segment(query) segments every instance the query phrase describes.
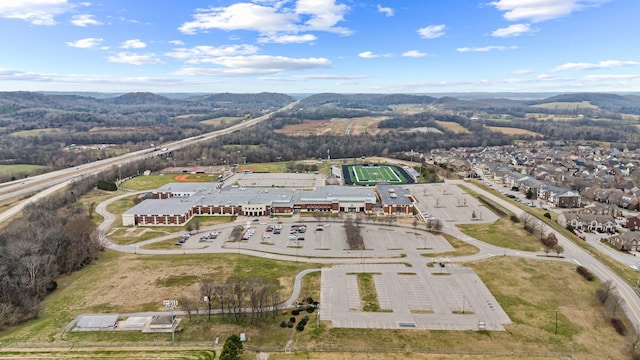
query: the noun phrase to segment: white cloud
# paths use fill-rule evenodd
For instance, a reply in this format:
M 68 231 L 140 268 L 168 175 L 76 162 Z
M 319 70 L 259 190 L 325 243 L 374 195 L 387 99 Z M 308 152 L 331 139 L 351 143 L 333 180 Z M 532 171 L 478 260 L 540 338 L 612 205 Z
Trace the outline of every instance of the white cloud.
M 588 75 L 583 78 L 584 80 L 591 81 L 615 80 L 631 80 L 640 79 L 640 74 L 598 74 L 596 75 Z
M 503 16 L 506 20 L 515 21 L 527 20 L 535 23 L 567 16 L 574 12 L 585 8 L 598 6 L 610 0 L 499 0 L 489 3 L 500 11 L 504 12 Z
M 437 38 L 445 35 L 445 31 L 444 31 L 446 26 L 442 24 L 438 25 L 431 25 L 418 29 L 417 31 L 422 38 L 429 39 Z
M 517 69 L 519 70 L 512 71 L 511 74 L 516 75 L 523 75 L 532 74 L 533 72 L 533 70 L 529 69 Z
M 420 51 L 418 50 L 410 50 L 405 52 L 401 55 L 404 57 L 409 57 L 418 58 L 427 56 L 429 54 Z
M 228 45 L 219 47 L 211 46 L 198 46 L 191 48 L 179 48 L 164 55 L 183 60 L 187 63 L 190 64 L 215 63 L 217 58 L 222 57 L 237 56 L 252 55 L 258 53 L 258 48 L 253 45 Z
M 306 74 L 304 75 L 294 75 L 286 77 L 260 77 L 261 80 L 275 81 L 286 82 L 305 81 L 316 80 L 351 80 L 367 78 L 369 76 L 363 75 L 347 75 L 325 74 Z
M 0 3 L 0 18 L 19 19 L 29 22 L 34 25 L 56 25 L 55 17 L 69 11 L 73 6 L 66 0 L 2 0 Z
M 215 29 L 227 31 L 240 30 L 255 31 L 263 35 L 268 35 L 277 37 L 284 34 L 293 35 L 305 31 L 321 31 L 338 33 L 344 35 L 348 35 L 352 32 L 345 28 L 336 26 L 336 24 L 344 20 L 344 16 L 350 8 L 343 4 L 336 4 L 335 0 L 298 0 L 293 7 L 289 1 L 263 1 L 259 3 L 239 2 L 226 7 L 212 7 L 205 9 L 197 9 L 193 17 L 193 21 L 186 22 L 177 29 L 185 34 L 194 34 L 200 32 L 206 32 L 211 29 Z
M 367 58 L 367 59 L 380 57 L 380 55 L 373 54 L 371 51 L 366 51 L 358 54 L 359 57 L 363 58 Z
M 309 30 L 335 32 L 345 35 L 350 35 L 351 31 L 345 28 L 334 26 L 339 22 L 344 20 L 344 16 L 349 9 L 348 5 L 340 4 L 336 4 L 335 0 L 298 0 L 296 6 L 295 11 L 297 15 L 309 16 L 311 18 L 306 21 L 302 27 L 302 29 Z
M 219 57 L 211 59 L 210 63 L 221 66 L 217 68 L 198 68 L 188 67 L 180 69 L 173 74 L 175 75 L 214 76 L 246 76 L 266 74 L 272 74 L 289 71 L 327 67 L 331 65 L 330 61 L 324 58 L 292 58 L 281 56 L 257 55 L 245 56 Z
M 517 46 L 487 46 L 483 47 L 463 47 L 455 49 L 459 52 L 487 52 L 495 50 L 501 51 L 517 49 Z
M 168 42 L 170 43 L 169 44 L 175 45 L 178 46 L 182 46 L 186 44 L 183 41 L 179 40 L 172 40 Z
M 285 35 L 268 35 L 264 37 L 259 38 L 258 41 L 262 43 L 277 43 L 281 44 L 294 43 L 304 43 L 316 41 L 317 37 L 312 34 L 293 35 L 289 35 L 283 34 Z
M 382 57 L 389 58 L 393 57 L 393 55 L 388 53 L 386 54 L 374 54 L 374 53 L 370 51 L 366 51 L 358 54 L 359 57 L 362 58 L 369 59 L 378 58 Z
M 394 11 L 392 8 L 388 7 L 384 7 L 379 4 L 378 3 L 377 8 L 378 12 L 385 14 L 388 17 L 390 17 L 394 15 Z
M 98 46 L 103 42 L 103 38 L 85 38 L 72 42 L 66 42 L 65 44 L 68 46 L 77 48 L 81 48 L 85 49 L 94 48 Z
M 144 48 L 148 45 L 142 41 L 138 39 L 131 39 L 123 42 L 120 47 L 123 48 L 127 49 L 129 48 L 133 48 L 137 49 Z
M 604 60 L 597 63 L 566 63 L 558 66 L 551 70 L 555 72 L 563 71 L 580 70 L 588 70 L 609 69 L 630 66 L 637 65 L 639 62 L 634 61 L 608 60 Z
M 537 30 L 531 28 L 529 24 L 513 24 L 503 28 L 499 28 L 492 32 L 492 37 L 516 37 L 525 34 L 536 32 Z
M 72 16 L 71 23 L 74 25 L 81 27 L 86 27 L 90 25 L 102 25 L 103 23 L 99 21 L 94 19 L 95 15 L 84 14 L 82 15 L 76 15 Z
M 120 52 L 115 55 L 107 57 L 107 60 L 110 62 L 127 64 L 138 65 L 164 64 L 164 62 L 156 57 L 154 53 L 146 54 L 139 54 L 128 52 Z

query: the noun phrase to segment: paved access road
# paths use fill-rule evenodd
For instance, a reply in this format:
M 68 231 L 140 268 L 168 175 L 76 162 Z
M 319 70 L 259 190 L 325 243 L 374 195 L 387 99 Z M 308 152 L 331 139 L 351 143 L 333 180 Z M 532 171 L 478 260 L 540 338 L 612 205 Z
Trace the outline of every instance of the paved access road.
M 110 242 L 106 236 L 100 237 L 107 248 L 117 251 L 142 254 L 211 253 L 240 253 L 253 256 L 266 257 L 278 260 L 308 262 L 328 264 L 348 264 L 360 266 L 373 266 L 373 264 L 402 264 L 409 263 L 412 267 L 421 268 L 433 259 L 423 256 L 427 251 L 424 246 L 419 246 L 420 240 L 416 240 L 412 246 L 406 246 L 399 249 L 374 249 L 370 251 L 351 251 L 332 247 L 328 250 L 323 245 L 313 245 L 305 239 L 302 249 L 299 241 L 279 248 L 262 245 L 260 239 L 241 243 L 225 243 L 221 240 L 201 246 L 196 242 L 194 246 L 188 246 L 174 250 L 148 250 L 140 247 L 147 243 L 175 238 L 180 235 L 174 234 L 131 245 L 117 245 Z M 548 227 L 547 231 L 553 231 L 565 250 L 564 258 L 542 257 L 546 261 L 567 261 L 586 267 L 602 280 L 612 280 L 616 286 L 617 291 L 625 303 L 624 309 L 635 326 L 640 327 L 640 298 L 626 282 L 592 256 L 589 252 L 583 249 L 553 229 Z M 474 255 L 449 258 L 448 262 L 462 262 L 473 261 L 495 256 L 515 256 L 541 260 L 539 252 L 527 252 L 497 247 L 467 236 L 455 227 L 455 223 L 469 221 L 464 218 L 453 219 L 456 212 L 448 210 L 452 221 L 444 222 L 442 231 L 452 235 L 477 247 L 480 251 Z M 430 211 L 437 211 L 441 205 L 446 212 L 445 206 L 464 207 L 476 206 L 468 198 L 466 206 L 461 206 L 462 196 L 452 202 L 452 195 L 458 184 L 463 184 L 476 192 L 492 199 L 516 215 L 522 214 L 522 209 L 506 199 L 498 197 L 472 184 L 459 181 L 447 181 L 448 189 L 438 195 L 444 197 Z M 235 223 L 201 229 L 202 233 L 215 230 L 230 232 L 235 225 L 264 226 L 246 221 L 254 218 L 241 218 Z M 106 219 L 100 228 L 104 234 L 110 228 L 114 218 L 106 212 L 106 205 L 119 198 L 113 198 L 95 208 Z M 418 230 L 409 225 L 398 224 L 395 228 L 408 234 Z M 283 227 L 301 221 L 300 217 L 283 220 Z M 475 221 L 493 221 L 487 213 L 483 218 Z M 363 224 L 364 227 L 371 226 L 375 229 L 378 225 Z M 331 223 L 332 226 L 340 227 L 339 223 Z M 284 232 L 280 236 L 286 237 L 288 232 Z M 262 220 L 267 221 L 263 216 Z

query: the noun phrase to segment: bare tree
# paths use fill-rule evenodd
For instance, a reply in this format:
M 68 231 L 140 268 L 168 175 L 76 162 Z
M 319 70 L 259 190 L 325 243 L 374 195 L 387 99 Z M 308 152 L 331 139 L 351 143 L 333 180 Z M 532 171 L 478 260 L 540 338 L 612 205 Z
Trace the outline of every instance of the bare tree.
M 621 297 L 614 293 L 611 293 L 606 303 L 606 305 L 611 315 L 611 319 L 617 319 L 616 314 L 619 309 L 621 309 L 621 307 L 624 301 Z
M 614 289 L 615 289 L 615 285 L 612 280 L 606 280 L 606 281 L 602 283 L 600 287 L 596 292 L 599 301 L 604 305 L 612 294 Z
M 637 353 L 638 349 L 637 348 L 639 344 L 640 346 L 640 329 L 636 326 L 633 331 L 631 331 L 629 335 L 627 337 L 627 341 L 629 345 L 630 349 L 630 351 L 634 359 L 636 358 Z
M 211 318 L 211 312 L 213 304 L 213 299 L 215 298 L 217 286 L 214 280 L 208 278 L 204 278 L 200 280 L 200 294 L 207 303 L 208 315 L 208 320 L 212 319 Z
M 435 219 L 433 225 L 433 230 L 437 232 L 440 232 L 442 230 L 443 226 L 443 224 L 441 220 L 439 219 Z
M 532 226 L 531 225 L 531 224 L 534 218 L 533 217 L 529 212 L 525 211 L 521 214 L 520 218 L 523 224 L 523 227 L 529 231 L 531 232 L 533 232 L 529 230 L 534 227 Z
M 556 252 L 558 257 L 560 257 L 560 255 L 564 253 L 564 249 L 561 245 L 557 244 L 554 248 L 555 252 Z
M 186 294 L 181 297 L 180 297 L 178 302 L 181 308 L 186 312 L 188 316 L 190 321 L 192 320 L 192 315 L 194 310 L 198 311 L 197 310 L 198 306 L 198 297 L 193 296 L 193 294 Z
M 194 229 L 196 233 L 198 233 L 200 229 L 200 219 L 196 218 L 193 223 L 193 229 Z

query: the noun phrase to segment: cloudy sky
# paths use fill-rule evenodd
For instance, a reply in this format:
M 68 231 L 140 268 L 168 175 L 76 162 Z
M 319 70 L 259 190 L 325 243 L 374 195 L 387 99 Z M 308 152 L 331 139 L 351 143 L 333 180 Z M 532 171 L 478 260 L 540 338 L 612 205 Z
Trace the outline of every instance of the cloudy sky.
M 640 91 L 640 42 L 636 25 L 640 11 L 640 0 L 630 0 L 248 0 L 240 1 L 218 0 L 108 0 L 86 1 L 64 0 L 0 0 L 0 91 L 26 90 L 127 92 L 132 91 L 174 92 L 279 92 L 284 93 L 353 92 L 414 93 L 519 91 Z

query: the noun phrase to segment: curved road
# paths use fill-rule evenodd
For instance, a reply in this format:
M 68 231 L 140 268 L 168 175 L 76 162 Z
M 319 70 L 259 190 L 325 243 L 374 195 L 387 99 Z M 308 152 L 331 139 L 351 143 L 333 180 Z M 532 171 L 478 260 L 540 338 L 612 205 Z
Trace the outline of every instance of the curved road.
M 211 253 L 240 253 L 253 256 L 262 257 L 267 256 L 277 260 L 310 262 L 328 264 L 357 264 L 365 261 L 370 264 L 381 263 L 409 263 L 417 267 L 425 266 L 434 259 L 425 257 L 414 251 L 409 251 L 406 257 L 386 257 L 364 258 L 347 252 L 341 257 L 307 257 L 288 254 L 271 252 L 267 254 L 256 249 L 238 248 L 224 248 L 222 244 L 196 249 L 164 250 L 155 250 L 143 249 L 138 247 L 146 244 L 176 238 L 176 234 L 169 235 L 131 245 L 117 245 L 108 240 L 106 233 L 115 220 L 114 216 L 105 209 L 107 205 L 122 198 L 137 193 L 131 193 L 112 198 L 98 205 L 95 210 L 104 217 L 104 222 L 99 226 L 100 238 L 104 246 L 116 251 L 131 253 L 148 254 Z M 541 257 L 546 260 L 565 261 L 584 266 L 603 281 L 610 280 L 615 284 L 617 293 L 624 302 L 623 308 L 634 325 L 640 328 L 640 299 L 633 289 L 621 278 L 598 260 L 590 253 L 577 245 L 562 234 L 547 226 L 546 232 L 553 232 L 564 249 L 564 258 L 556 257 Z M 450 261 L 461 262 L 474 261 L 495 256 L 514 256 L 535 259 L 541 259 L 540 253 L 508 249 L 488 244 L 467 235 L 454 226 L 445 224 L 443 228 L 443 232 L 450 234 L 478 248 L 478 253 L 471 255 L 451 258 Z M 497 197 L 493 194 L 473 184 L 460 181 L 451 181 L 452 184 L 462 184 L 473 189 L 476 193 L 486 196 L 518 216 L 522 214 L 523 210 L 508 200 Z M 301 272 L 296 278 L 294 285 L 294 294 L 283 305 L 291 306 L 293 301 L 297 298 L 301 279 L 307 272 Z M 230 229 L 238 223 L 212 227 L 211 229 Z M 400 225 L 409 228 L 413 228 L 409 225 Z M 202 229 L 206 233 L 209 229 Z

